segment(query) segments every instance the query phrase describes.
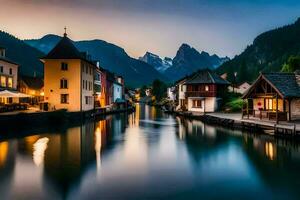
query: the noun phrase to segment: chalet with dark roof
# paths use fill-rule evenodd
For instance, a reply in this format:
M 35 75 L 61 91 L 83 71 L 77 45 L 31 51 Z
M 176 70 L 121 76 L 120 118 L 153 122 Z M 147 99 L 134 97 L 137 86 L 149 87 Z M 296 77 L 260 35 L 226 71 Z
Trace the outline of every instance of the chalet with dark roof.
M 283 73 L 279 72 L 277 73 L 261 73 L 257 79 L 243 96 L 243 97 L 247 102 L 247 107 L 243 111 L 243 117 L 257 117 L 261 119 L 263 118 L 268 120 L 281 121 L 300 119 L 300 76 L 299 72 L 291 73 Z
M 206 69 L 205 70 L 201 70 L 191 75 L 181 82 L 182 86 L 178 90 L 185 90 L 184 95 L 178 95 L 184 97 L 184 101 L 180 102 L 181 109 L 186 109 L 193 112 L 214 112 L 218 109 L 220 104 L 222 100 L 222 96 L 227 89 L 229 82 L 223 79 L 214 72 L 210 70 Z

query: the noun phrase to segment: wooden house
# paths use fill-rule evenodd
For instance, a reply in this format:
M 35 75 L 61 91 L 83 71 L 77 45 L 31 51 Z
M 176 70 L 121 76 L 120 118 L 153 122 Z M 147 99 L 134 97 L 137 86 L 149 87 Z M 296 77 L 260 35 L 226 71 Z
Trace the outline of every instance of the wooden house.
M 243 117 L 257 117 L 261 119 L 273 120 L 277 122 L 282 121 L 291 120 L 300 118 L 300 77 L 299 73 L 283 73 L 279 72 L 277 73 L 261 73 L 257 79 L 243 96 L 243 99 L 247 101 L 246 108 L 243 109 Z
M 210 70 L 206 69 L 205 70 L 201 70 L 195 73 L 191 76 L 186 79 L 183 84 L 183 90 L 185 90 L 184 95 L 184 102 L 188 111 L 205 113 L 206 112 L 215 112 L 219 108 L 224 92 L 226 93 L 229 82 L 223 79 L 215 73 Z

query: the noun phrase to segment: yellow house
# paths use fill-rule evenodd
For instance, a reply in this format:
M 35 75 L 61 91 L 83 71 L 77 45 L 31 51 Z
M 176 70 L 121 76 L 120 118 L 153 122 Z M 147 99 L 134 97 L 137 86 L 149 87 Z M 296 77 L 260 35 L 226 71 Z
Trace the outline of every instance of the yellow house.
M 44 100 L 48 105 L 48 110 L 66 109 L 71 112 L 86 111 L 94 109 L 93 85 L 93 81 L 95 64 L 88 59 L 87 56 L 80 52 L 78 50 L 67 36 L 66 32 L 63 38 L 59 42 L 42 60 L 44 64 Z

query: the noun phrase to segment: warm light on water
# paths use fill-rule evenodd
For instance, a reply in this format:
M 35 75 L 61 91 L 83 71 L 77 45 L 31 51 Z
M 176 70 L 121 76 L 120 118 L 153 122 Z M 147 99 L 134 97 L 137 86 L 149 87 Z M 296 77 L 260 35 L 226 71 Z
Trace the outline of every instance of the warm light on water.
M 137 107 L 137 113 L 127 115 L 123 114 L 111 116 L 99 121 L 91 121 L 69 127 L 62 127 L 60 131 L 52 133 L 42 133 L 22 138 L 0 141 L 0 185 L 1 199 L 258 199 L 300 199 L 298 186 L 300 182 L 300 143 L 264 136 L 247 134 L 205 124 L 199 121 L 187 120 L 177 117 L 169 116 L 154 108 L 142 105 Z

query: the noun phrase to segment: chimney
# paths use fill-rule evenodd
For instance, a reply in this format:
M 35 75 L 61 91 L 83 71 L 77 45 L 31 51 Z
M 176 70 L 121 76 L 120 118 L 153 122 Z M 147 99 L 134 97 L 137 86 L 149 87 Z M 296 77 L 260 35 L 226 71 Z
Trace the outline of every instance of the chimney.
M 4 47 L 0 47 L 0 57 L 5 58 L 6 56 L 6 51 Z

